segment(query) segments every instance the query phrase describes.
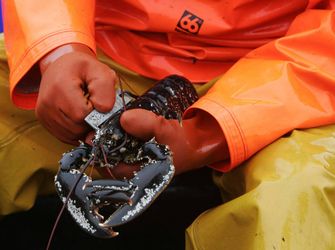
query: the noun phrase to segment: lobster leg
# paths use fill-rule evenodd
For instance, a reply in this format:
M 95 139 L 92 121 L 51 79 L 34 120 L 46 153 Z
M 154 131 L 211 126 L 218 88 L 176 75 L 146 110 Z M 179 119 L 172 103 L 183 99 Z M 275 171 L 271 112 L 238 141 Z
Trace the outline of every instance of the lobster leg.
M 91 180 L 88 176 L 84 175 L 80 176 L 80 171 L 72 169 L 67 165 L 62 165 L 61 170 L 56 177 L 58 184 L 58 192 L 65 202 L 65 195 L 69 193 L 70 188 L 75 182 L 77 178 L 80 178 L 76 188 L 68 201 L 67 209 L 83 230 L 97 237 L 104 238 L 114 237 L 118 234 L 114 232 L 113 227 L 124 224 L 134 219 L 145 211 L 168 185 L 174 176 L 174 168 L 172 161 L 171 152 L 167 146 L 158 144 L 153 139 L 148 142 L 144 143 L 139 152 L 137 158 L 146 162 L 136 174 L 133 178 L 128 181 L 115 180 L 111 179 Z M 67 159 L 70 155 L 65 155 L 62 159 Z M 82 148 L 74 151 L 81 152 Z
M 158 144 L 153 138 L 152 140 L 146 143 L 142 146 L 142 150 L 140 150 L 138 158 L 150 158 L 141 168 L 129 182 L 134 187 L 134 191 L 131 196 L 132 204 L 125 203 L 118 208 L 103 224 L 99 225 L 107 228 L 109 227 L 118 226 L 126 223 L 134 219 L 147 209 L 160 194 L 165 189 L 172 179 L 174 175 L 174 167 L 172 163 L 171 153 L 167 146 Z
M 88 145 L 82 145 L 69 152 L 64 154 L 60 162 L 60 169 L 55 179 L 58 194 L 62 199 L 71 215 L 83 230 L 97 237 L 104 238 L 109 238 L 118 235 L 112 228 L 126 223 L 134 219 L 147 209 L 167 186 L 174 176 L 174 168 L 172 161 L 171 153 L 167 146 L 159 144 L 153 139 L 148 142 L 144 143 L 139 152 L 137 158 L 146 162 L 131 180 L 125 181 L 109 179 L 93 180 L 81 171 L 85 164 L 89 164 L 88 160 L 90 157 L 90 149 Z M 108 211 L 101 213 L 105 207 Z M 76 187 L 72 187 L 76 183 Z
M 92 181 L 90 177 L 86 175 L 82 169 L 89 164 L 92 159 L 90 145 L 83 144 L 78 147 L 64 154 L 60 162 L 60 167 L 55 179 L 55 185 L 58 194 L 66 205 L 68 211 L 81 228 L 87 232 L 97 237 L 104 238 L 108 238 L 118 235 L 110 228 L 104 228 L 99 225 L 103 222 L 103 217 L 98 212 L 98 208 L 106 204 L 121 204 L 129 202 L 130 199 L 129 194 L 131 187 L 129 183 L 124 181 L 113 180 L 112 185 L 105 186 L 107 180 L 97 181 Z

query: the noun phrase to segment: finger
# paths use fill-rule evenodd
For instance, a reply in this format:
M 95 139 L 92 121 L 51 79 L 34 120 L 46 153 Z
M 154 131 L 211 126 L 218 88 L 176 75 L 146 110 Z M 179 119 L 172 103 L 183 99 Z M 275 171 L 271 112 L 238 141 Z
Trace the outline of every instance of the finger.
M 112 172 L 114 176 L 118 179 L 122 179 L 124 178 L 129 179 L 133 177 L 136 172 L 140 170 L 140 164 L 131 164 L 131 165 L 121 162 L 117 165 L 117 166 L 113 168 Z
M 92 141 L 93 141 L 95 135 L 95 131 L 92 131 L 88 133 L 85 139 L 85 143 L 90 144 L 88 145 L 92 145 Z
M 124 163 L 119 163 L 117 166 L 112 169 L 111 169 L 107 167 L 101 167 L 97 168 L 97 170 L 101 176 L 105 177 L 106 178 L 117 179 L 121 180 L 125 178 L 128 179 L 130 179 L 134 177 L 134 174 L 135 172 L 140 170 L 140 164 L 136 164 L 128 165 Z
M 65 129 L 73 134 L 78 138 L 81 138 L 87 135 L 91 128 L 87 123 L 83 121 L 81 124 L 75 122 L 69 117 L 60 110 L 61 115 L 60 113 L 59 117 L 58 122 L 61 122 L 61 126 Z
M 55 137 L 62 142 L 67 144 L 74 145 L 78 145 L 79 143 L 77 139 L 72 136 L 74 135 L 70 133 L 64 129 L 60 127 L 59 126 L 57 130 L 55 130 L 54 127 L 53 127 L 55 123 L 53 121 L 52 125 L 47 121 L 41 121 L 42 125 Z
M 41 105 L 43 106 L 36 109 L 36 115 L 39 120 L 49 131 L 51 133 L 55 136 L 60 140 L 64 142 L 74 144 L 74 142 L 78 142 L 79 139 L 86 135 L 90 128 L 86 125 L 79 125 L 73 122 L 60 111 L 54 108 L 49 107 L 45 105 Z
M 74 123 L 80 125 L 84 125 L 84 119 L 93 109 L 92 105 L 85 96 L 83 91 L 80 85 L 82 84 L 79 78 L 72 81 L 80 81 L 76 83 L 69 83 L 68 91 L 64 92 L 62 98 L 57 99 L 56 105 L 63 114 Z
M 122 128 L 127 132 L 132 135 L 136 137 L 144 140 L 148 140 L 155 136 L 157 127 L 164 127 L 164 117 L 158 116 L 152 112 L 147 110 L 141 109 L 133 109 L 124 112 L 121 116 L 120 121 Z
M 104 64 L 100 64 L 102 67 L 95 67 L 87 71 L 87 75 L 85 76 L 87 80 L 87 86 L 89 94 L 89 99 L 94 107 L 96 109 L 101 112 L 108 112 L 113 108 L 115 100 L 115 87 L 116 75 L 114 71 Z
M 53 135 L 61 141 L 66 143 L 74 145 L 78 145 L 80 140 L 84 137 L 85 132 L 81 133 L 76 133 L 70 130 L 68 127 L 64 126 L 63 127 L 64 123 L 60 124 L 58 124 L 59 120 L 58 121 L 54 120 L 50 120 L 50 123 L 48 122 L 45 123 L 45 126 L 51 131 Z M 57 126 L 57 128 L 54 127 Z

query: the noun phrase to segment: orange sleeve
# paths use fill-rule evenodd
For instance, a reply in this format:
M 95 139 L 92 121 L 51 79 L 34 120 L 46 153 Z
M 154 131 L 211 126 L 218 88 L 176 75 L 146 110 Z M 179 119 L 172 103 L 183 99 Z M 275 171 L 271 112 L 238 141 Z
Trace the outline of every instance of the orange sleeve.
M 194 109 L 202 109 L 214 116 L 220 125 L 228 143 L 230 158 L 230 163 L 224 162 L 212 166 L 221 171 L 228 171 L 247 159 L 261 149 L 292 130 L 315 127 L 335 123 L 335 52 L 334 48 L 335 40 L 335 13 L 330 10 L 308 10 L 296 18 L 288 31 L 287 35 L 253 51 L 239 61 L 226 73 L 222 76 L 206 95 L 191 107 L 190 112 Z
M 12 100 L 16 105 L 22 108 L 29 109 L 34 108 L 37 96 L 37 93 L 33 91 L 31 86 L 38 86 L 39 81 L 31 77 L 24 77 L 32 72 L 36 63 L 42 57 L 53 49 L 65 44 L 72 43 L 81 43 L 88 46 L 95 52 L 94 27 L 94 16 L 95 0 L 89 0 L 82 1 L 72 0 L 53 1 L 37 0 L 18 0 L 14 1 L 6 0 L 2 0 L 4 25 L 5 42 L 10 70 L 10 92 Z

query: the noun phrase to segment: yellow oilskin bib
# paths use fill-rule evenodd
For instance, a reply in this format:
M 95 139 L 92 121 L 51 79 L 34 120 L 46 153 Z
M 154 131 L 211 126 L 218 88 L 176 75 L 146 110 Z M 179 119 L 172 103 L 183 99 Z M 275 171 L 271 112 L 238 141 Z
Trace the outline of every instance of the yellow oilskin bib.
M 20 110 L 11 103 L 8 92 L 8 68 L 3 39 L 3 34 L 0 34 L 0 104 L 1 108 L 0 115 L 0 216 L 6 215 L 14 212 L 28 210 L 33 206 L 36 196 L 40 194 L 47 194 L 54 191 L 53 177 L 57 170 L 58 166 L 58 162 L 63 152 L 69 150 L 70 146 L 61 143 L 44 129 L 35 118 L 33 111 L 28 111 Z
M 214 181 L 220 187 L 225 203 L 200 215 L 187 230 L 186 234 L 188 250 L 280 250 L 328 250 L 335 249 L 335 125 L 318 128 L 293 131 L 289 136 L 282 138 L 271 144 L 242 165 L 228 174 L 214 173 Z

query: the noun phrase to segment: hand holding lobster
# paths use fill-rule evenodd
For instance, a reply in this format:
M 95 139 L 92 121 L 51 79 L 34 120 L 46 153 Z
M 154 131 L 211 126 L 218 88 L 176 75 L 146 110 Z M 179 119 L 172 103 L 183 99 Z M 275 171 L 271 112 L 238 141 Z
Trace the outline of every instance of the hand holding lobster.
M 107 66 L 97 60 L 91 50 L 84 45 L 76 44 L 68 44 L 56 49 L 44 57 L 40 62 L 40 67 L 42 75 L 37 103 L 35 112 L 37 117 L 44 126 L 56 137 L 63 142 L 77 145 L 79 139 L 83 140 L 84 137 L 90 129 L 84 121 L 84 119 L 94 108 L 101 112 L 106 112 L 112 109 L 115 100 L 114 93 L 115 90 L 114 85 L 116 77 L 115 72 Z
M 225 139 L 220 130 L 219 126 L 212 116 L 203 111 L 198 110 L 195 115 L 182 121 L 182 125 L 178 120 L 169 120 L 152 112 L 142 109 L 132 109 L 123 113 L 120 120 L 121 125 L 126 132 L 144 141 L 147 141 L 154 137 L 158 143 L 168 145 L 172 152 L 175 169 L 175 174 L 179 174 L 188 171 L 196 169 L 218 161 L 227 160 L 228 156 L 228 150 Z M 131 175 L 130 168 L 124 165 L 116 167 L 113 171 L 116 175 L 122 175 L 127 176 Z
M 85 231 L 97 237 L 112 237 L 117 235 L 113 228 L 129 222 L 144 212 L 167 186 L 175 174 L 175 163 L 179 174 L 223 159 L 227 152 L 224 136 L 218 136 L 220 129 L 215 120 L 208 114 L 202 111 L 193 112 L 192 116 L 181 121 L 182 114 L 198 97 L 191 83 L 183 77 L 173 75 L 163 79 L 145 93 L 129 102 L 124 108 L 108 113 L 107 120 L 101 119 L 107 115 L 94 111 L 84 119 L 96 129 L 96 133 L 92 141 L 92 146 L 84 144 L 64 154 L 60 162 L 60 168 L 55 178 L 55 184 L 59 195 L 64 202 L 72 216 Z M 119 168 L 133 170 L 132 163 L 140 164 L 139 170 L 129 180 L 123 180 L 115 177 L 113 173 Z M 108 179 L 93 180 L 84 172 L 89 165 L 106 171 Z M 126 165 L 119 166 L 121 162 Z

